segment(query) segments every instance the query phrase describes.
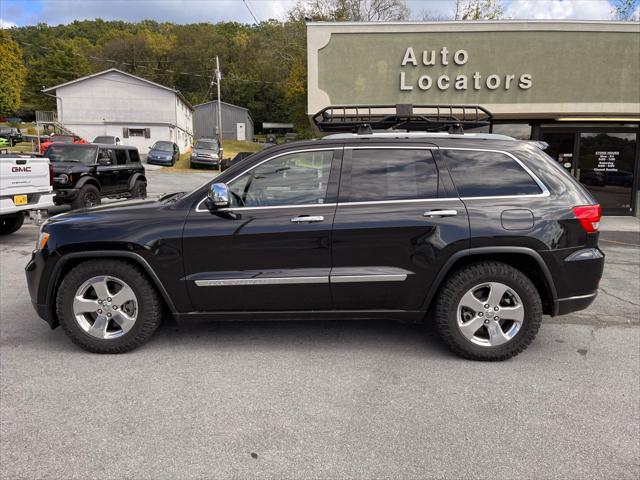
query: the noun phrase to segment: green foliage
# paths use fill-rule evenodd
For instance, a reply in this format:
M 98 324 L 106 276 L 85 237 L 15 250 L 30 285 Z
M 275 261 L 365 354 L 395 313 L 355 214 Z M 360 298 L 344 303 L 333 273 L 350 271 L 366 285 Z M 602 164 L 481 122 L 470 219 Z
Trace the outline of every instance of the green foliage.
M 7 30 L 0 30 L 0 114 L 7 115 L 14 113 L 20 107 L 22 91 L 24 86 L 26 71 L 22 58 L 22 52 L 18 44 L 12 40 Z
M 640 4 L 639 0 L 613 0 L 613 13 L 616 19 L 622 21 L 640 21 Z

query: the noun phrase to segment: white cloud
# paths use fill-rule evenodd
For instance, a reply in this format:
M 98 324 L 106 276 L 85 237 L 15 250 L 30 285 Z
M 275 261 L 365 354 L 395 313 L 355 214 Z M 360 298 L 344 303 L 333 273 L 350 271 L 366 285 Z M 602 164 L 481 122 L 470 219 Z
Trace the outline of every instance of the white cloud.
M 609 20 L 613 19 L 613 5 L 607 0 L 513 0 L 508 4 L 505 13 L 507 17 L 517 19 L 564 19 L 587 20 Z
M 6 29 L 11 28 L 17 26 L 16 23 L 9 21 L 3 20 L 5 19 L 0 19 L 0 29 Z

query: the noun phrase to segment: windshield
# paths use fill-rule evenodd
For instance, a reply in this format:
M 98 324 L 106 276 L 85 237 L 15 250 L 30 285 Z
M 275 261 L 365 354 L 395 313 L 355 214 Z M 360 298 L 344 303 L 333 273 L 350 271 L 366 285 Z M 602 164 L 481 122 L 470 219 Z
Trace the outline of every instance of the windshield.
M 213 150 L 217 150 L 218 146 L 217 142 L 213 141 L 197 141 L 195 147 L 196 149 Z
M 45 153 L 45 157 L 49 158 L 52 163 L 61 162 L 75 162 L 87 164 L 94 164 L 96 159 L 97 148 L 86 147 L 77 145 L 58 145 L 54 144 L 49 147 Z
M 96 137 L 93 141 L 93 143 L 108 144 L 113 144 L 114 142 L 114 137 L 110 136 L 98 136 L 100 137 Z
M 173 145 L 171 142 L 167 142 L 161 141 L 163 142 L 156 142 L 151 149 L 156 150 L 169 152 L 173 151 Z

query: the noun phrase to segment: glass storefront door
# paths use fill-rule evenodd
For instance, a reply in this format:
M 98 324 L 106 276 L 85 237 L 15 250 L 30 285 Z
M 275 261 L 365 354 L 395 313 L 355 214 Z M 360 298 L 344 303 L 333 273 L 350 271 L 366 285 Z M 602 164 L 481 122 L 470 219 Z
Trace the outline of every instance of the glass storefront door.
M 611 129 L 585 128 L 542 128 L 541 139 L 549 144 L 546 152 L 577 178 L 601 204 L 604 215 L 632 215 L 636 212 L 637 190 L 640 183 L 638 177 L 638 131 L 615 132 Z
M 586 186 L 608 214 L 628 215 L 632 213 L 634 199 L 633 190 L 634 182 L 636 147 L 636 134 L 630 133 L 580 133 L 579 154 L 575 174 L 579 181 Z

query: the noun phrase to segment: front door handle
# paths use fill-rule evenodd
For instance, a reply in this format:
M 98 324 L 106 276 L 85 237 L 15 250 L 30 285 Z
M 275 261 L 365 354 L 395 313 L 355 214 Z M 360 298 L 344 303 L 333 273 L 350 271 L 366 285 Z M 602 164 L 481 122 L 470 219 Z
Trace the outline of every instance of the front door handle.
M 435 217 L 441 217 L 456 216 L 457 214 L 457 210 L 432 210 L 424 212 L 423 216 L 432 218 Z
M 290 222 L 295 223 L 315 223 L 324 221 L 324 217 L 322 216 L 314 216 L 302 215 L 304 216 L 299 216 L 291 218 Z

